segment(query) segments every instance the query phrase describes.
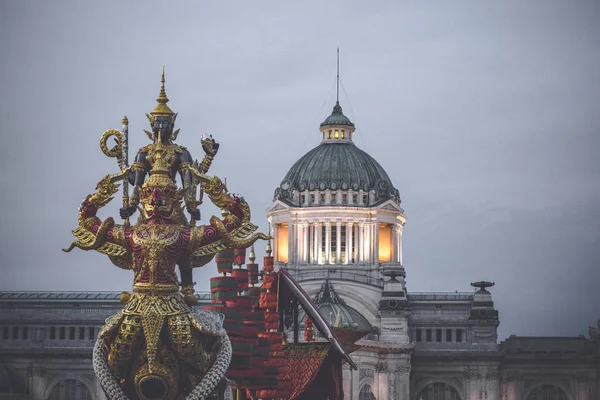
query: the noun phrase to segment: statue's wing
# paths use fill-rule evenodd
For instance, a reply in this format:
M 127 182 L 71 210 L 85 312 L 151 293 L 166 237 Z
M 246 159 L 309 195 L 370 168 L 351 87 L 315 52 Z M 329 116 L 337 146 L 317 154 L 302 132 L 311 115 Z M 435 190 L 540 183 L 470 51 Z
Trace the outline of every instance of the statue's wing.
M 101 253 L 108 255 L 112 263 L 116 266 L 123 269 L 133 269 L 133 261 L 131 253 L 128 252 L 126 248 L 118 244 L 108 242 L 101 243 L 103 229 L 99 231 L 99 235 L 92 232 L 82 227 L 73 230 L 73 235 L 77 238 L 76 247 L 82 248 L 87 250 L 89 249 L 93 249 Z

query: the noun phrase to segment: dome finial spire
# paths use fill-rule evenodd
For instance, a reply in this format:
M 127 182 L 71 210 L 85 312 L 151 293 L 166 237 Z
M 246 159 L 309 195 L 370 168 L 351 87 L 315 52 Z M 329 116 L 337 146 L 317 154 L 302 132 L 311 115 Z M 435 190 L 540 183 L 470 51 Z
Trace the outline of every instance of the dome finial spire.
M 337 82 L 336 89 L 336 105 L 339 104 L 339 80 L 340 82 L 339 73 L 339 46 L 337 49 L 337 79 L 336 84 Z

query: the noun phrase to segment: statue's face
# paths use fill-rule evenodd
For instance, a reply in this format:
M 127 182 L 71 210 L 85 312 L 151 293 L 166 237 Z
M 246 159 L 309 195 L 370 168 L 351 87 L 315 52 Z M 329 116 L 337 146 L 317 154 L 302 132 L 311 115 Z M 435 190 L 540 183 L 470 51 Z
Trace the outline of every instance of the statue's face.
M 171 220 L 173 216 L 176 207 L 181 201 L 181 195 L 177 189 L 173 187 L 147 187 L 141 189 L 140 198 L 145 217 L 149 220 L 161 219 L 166 220 Z
M 160 133 L 162 141 L 169 140 L 171 136 L 173 128 L 171 118 L 166 116 L 157 116 L 152 127 L 154 132 L 155 136 Z

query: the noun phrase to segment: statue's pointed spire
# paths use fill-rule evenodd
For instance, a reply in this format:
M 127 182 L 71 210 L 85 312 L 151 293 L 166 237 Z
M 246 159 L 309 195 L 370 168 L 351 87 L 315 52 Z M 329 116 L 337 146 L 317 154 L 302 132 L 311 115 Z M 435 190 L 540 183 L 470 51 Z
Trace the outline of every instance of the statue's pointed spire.
M 162 67 L 161 82 L 161 86 L 158 98 L 156 99 L 158 104 L 150 114 L 154 117 L 159 116 L 172 116 L 176 114 L 171 110 L 167 104 L 169 100 L 166 94 L 165 85 L 165 79 L 164 66 Z
M 160 104 L 166 104 L 169 100 L 166 94 L 165 87 L 165 78 L 164 65 L 162 66 L 161 83 L 161 87 L 159 95 L 156 101 Z

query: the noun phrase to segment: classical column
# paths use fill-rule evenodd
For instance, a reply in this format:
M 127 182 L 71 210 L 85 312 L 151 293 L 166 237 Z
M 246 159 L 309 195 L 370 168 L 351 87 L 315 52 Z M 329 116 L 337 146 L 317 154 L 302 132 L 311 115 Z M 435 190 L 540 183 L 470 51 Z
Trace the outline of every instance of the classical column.
M 352 380 L 352 371 L 348 364 L 347 363 L 342 366 L 343 382 L 343 390 L 344 398 L 347 399 L 351 400 L 352 399 L 351 395 L 352 389 L 351 390 Z
M 342 223 L 339 219 L 337 222 L 336 220 L 336 264 L 340 264 L 341 262 L 341 227 Z
M 353 225 L 353 228 L 354 226 L 353 232 L 355 239 L 355 245 L 354 250 L 355 256 L 354 254 L 355 259 L 355 263 L 359 264 L 360 260 L 360 231 L 358 222 Z
M 365 249 L 364 242 L 365 244 L 364 235 L 364 222 L 359 220 L 358 225 L 358 233 L 357 237 L 358 241 L 357 245 L 358 253 L 358 262 L 360 263 L 364 263 L 365 259 Z
M 352 250 L 352 232 L 353 226 L 352 222 L 347 222 L 346 229 L 346 259 L 345 264 L 351 264 Z
M 293 264 L 294 262 L 294 254 L 296 247 L 294 243 L 295 229 L 297 225 L 296 222 L 290 220 L 289 224 L 288 225 L 288 264 Z
M 398 251 L 397 258 L 398 262 L 402 265 L 403 261 L 402 260 L 402 225 L 398 224 L 396 225 L 397 243 L 397 253 Z
M 304 222 L 302 226 L 303 226 L 304 239 L 303 246 L 303 251 L 302 262 L 308 264 L 309 262 L 309 253 L 310 249 L 309 238 L 309 224 L 308 222 Z
M 331 225 L 330 221 L 325 221 L 327 222 L 324 222 L 326 230 L 325 251 L 325 264 L 329 264 L 330 263 L 331 245 Z
M 318 252 L 318 234 L 317 232 L 319 227 L 319 223 L 317 222 L 313 222 L 312 225 L 313 229 L 312 246 L 312 264 L 317 264 L 319 263 Z
M 365 222 L 364 228 L 365 232 L 365 242 L 366 246 L 365 253 L 365 260 L 367 264 L 371 264 L 372 260 L 372 255 L 371 257 L 373 246 L 371 232 L 372 226 L 370 220 L 369 222 Z
M 373 240 L 374 244 L 373 253 L 373 262 L 377 264 L 379 263 L 379 229 L 378 222 L 374 220 L 372 229 L 373 235 Z
M 359 363 L 359 367 L 357 370 L 353 370 L 352 373 L 352 386 L 351 384 L 352 390 L 352 397 L 349 398 L 353 400 L 354 400 L 358 399 L 360 387 L 359 388 L 360 380 L 359 372 L 360 370 L 360 365 Z
M 324 261 L 322 249 L 322 222 L 317 222 L 316 225 L 316 234 L 317 232 L 315 247 L 317 251 L 316 254 L 316 259 L 318 264 L 324 264 Z
M 278 224 L 272 223 L 269 220 L 269 229 L 273 238 L 273 251 L 274 261 L 277 262 L 278 260 L 278 243 L 277 236 L 278 238 L 279 229 Z
M 46 371 L 44 368 L 37 366 L 30 366 L 30 373 L 32 378 L 31 381 L 32 382 L 31 393 L 33 399 L 44 399 L 44 392 L 46 388 L 47 378 Z

